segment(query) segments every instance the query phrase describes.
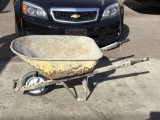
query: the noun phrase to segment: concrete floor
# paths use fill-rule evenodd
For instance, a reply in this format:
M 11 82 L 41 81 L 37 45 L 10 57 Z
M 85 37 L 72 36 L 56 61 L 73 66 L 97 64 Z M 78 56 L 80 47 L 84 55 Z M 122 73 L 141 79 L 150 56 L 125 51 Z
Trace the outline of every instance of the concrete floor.
M 126 58 L 130 60 L 133 56 L 137 58 L 150 57 L 150 61 L 139 64 L 126 68 L 120 69 L 103 74 L 99 74 L 89 79 L 90 85 L 95 86 L 89 98 L 86 102 L 79 102 L 74 99 L 64 87 L 60 86 L 52 86 L 52 89 L 45 95 L 36 97 L 20 94 L 14 94 L 12 88 L 12 80 L 23 77 L 23 75 L 34 69 L 25 63 L 11 52 L 9 48 L 10 42 L 15 38 L 14 31 L 14 15 L 12 1 L 6 0 L 7 1 L 2 0 L 0 12 L 0 120 L 32 120 L 36 119 L 43 120 L 60 120 L 64 119 L 69 120 L 118 120 L 160 120 L 160 78 L 159 74 L 160 70 L 160 55 L 159 53 L 160 49 L 159 44 L 160 46 L 160 23 L 160 9 L 158 8 L 143 7 L 131 2 L 125 2 L 125 10 L 124 31 L 121 39 L 130 38 L 131 41 L 116 49 L 104 53 L 105 55 L 99 64 L 99 67 L 120 63 Z M 74 85 L 79 97 L 84 97 L 84 91 L 80 82 L 73 82 L 75 81 L 69 82 L 71 90 Z M 5 9 L 2 9 L 3 5 L 7 5 Z

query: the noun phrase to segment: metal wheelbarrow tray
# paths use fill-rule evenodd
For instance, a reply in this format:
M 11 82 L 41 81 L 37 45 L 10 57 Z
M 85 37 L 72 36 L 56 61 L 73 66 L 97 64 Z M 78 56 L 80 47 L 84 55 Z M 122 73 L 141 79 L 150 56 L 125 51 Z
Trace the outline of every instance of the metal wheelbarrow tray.
M 18 38 L 11 43 L 11 50 L 26 62 L 30 64 L 32 66 L 37 69 L 38 72 L 31 72 L 29 73 L 30 77 L 25 80 L 25 84 L 22 84 L 24 81 L 23 77 L 22 79 L 14 80 L 14 91 L 17 92 L 23 92 L 28 91 L 33 95 L 38 95 L 46 92 L 45 90 L 46 86 L 53 84 L 57 84 L 62 83 L 62 85 L 75 97 L 73 98 L 79 99 L 68 87 L 65 83 L 65 81 L 72 80 L 79 78 L 88 77 L 82 81 L 86 94 L 86 98 L 84 99 L 85 101 L 87 97 L 88 85 L 88 78 L 94 76 L 95 74 L 110 71 L 116 69 L 125 67 L 130 66 L 136 63 L 142 62 L 148 60 L 148 58 L 136 59 L 124 62 L 124 63 L 114 66 L 108 66 L 96 69 L 95 68 L 99 60 L 103 55 L 102 51 L 109 50 L 116 47 L 121 45 L 122 43 L 128 41 L 128 40 L 123 41 L 123 42 L 116 42 L 100 49 L 97 45 L 94 40 L 88 37 L 78 36 L 42 36 L 36 35 L 38 36 L 29 36 Z M 37 79 L 35 84 L 34 82 L 27 84 L 27 82 L 32 80 L 31 78 Z M 45 76 L 47 80 L 43 81 L 43 80 L 43 76 Z M 36 89 L 38 91 L 39 89 L 39 93 L 35 93 Z M 39 75 L 40 72 L 43 75 Z
M 93 40 L 87 37 L 83 37 L 63 36 L 29 36 L 25 37 L 19 38 L 12 42 L 11 47 L 12 51 L 19 56 L 26 62 L 28 63 L 35 68 L 42 74 L 46 76 L 47 78 L 52 79 L 58 79 L 71 76 L 79 75 L 93 71 L 98 61 L 103 55 L 102 53 Z

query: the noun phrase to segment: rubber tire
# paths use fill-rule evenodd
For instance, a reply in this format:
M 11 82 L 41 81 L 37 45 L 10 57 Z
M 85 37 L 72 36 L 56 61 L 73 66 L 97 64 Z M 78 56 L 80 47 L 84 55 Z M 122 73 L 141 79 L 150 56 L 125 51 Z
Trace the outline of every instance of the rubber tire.
M 22 86 L 25 86 L 27 81 L 31 78 L 34 77 L 39 77 L 43 79 L 45 82 L 47 79 L 47 78 L 41 74 L 36 71 L 32 71 L 30 72 L 25 75 L 24 74 L 24 78 L 23 76 L 21 83 L 22 81 Z M 33 96 L 39 96 L 45 94 L 48 90 L 48 86 L 45 86 L 43 91 L 42 91 L 39 93 L 30 93 L 28 90 L 26 93 Z
M 121 24 L 120 35 L 117 40 L 118 42 L 121 37 L 123 32 L 124 19 L 124 14 L 121 13 Z M 124 12 L 124 9 L 123 8 L 120 9 L 122 10 L 123 9 Z
M 18 28 L 16 20 L 16 17 L 15 20 L 15 32 L 16 38 L 25 36 L 24 32 L 23 31 L 22 29 L 21 32 Z
M 16 18 L 15 21 L 15 32 L 16 38 L 20 37 L 19 32 L 16 21 Z

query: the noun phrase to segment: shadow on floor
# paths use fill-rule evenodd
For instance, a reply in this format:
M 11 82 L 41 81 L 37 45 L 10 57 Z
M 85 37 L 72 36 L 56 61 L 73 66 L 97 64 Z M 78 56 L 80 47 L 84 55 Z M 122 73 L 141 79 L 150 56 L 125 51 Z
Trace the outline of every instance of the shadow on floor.
M 10 1 L 10 0 L 0 0 L 0 13 L 10 12 L 9 11 L 3 11 L 6 7 Z M 3 11 L 3 12 L 2 11 Z
M 151 112 L 150 114 L 150 118 L 146 120 L 160 120 L 160 112 Z
M 10 44 L 13 39 L 15 39 L 16 35 L 14 34 L 10 34 L 12 35 L 8 35 L 0 38 L 0 62 L 1 60 L 0 69 L 0 74 L 2 72 L 5 67 L 8 63 L 9 61 L 10 63 L 11 58 L 15 56 L 11 50 L 10 49 Z
M 124 5 L 135 11 L 139 13 L 146 14 L 156 15 L 160 15 L 160 7 L 147 6 L 141 5 L 135 2 L 126 0 L 125 2 L 124 0 Z

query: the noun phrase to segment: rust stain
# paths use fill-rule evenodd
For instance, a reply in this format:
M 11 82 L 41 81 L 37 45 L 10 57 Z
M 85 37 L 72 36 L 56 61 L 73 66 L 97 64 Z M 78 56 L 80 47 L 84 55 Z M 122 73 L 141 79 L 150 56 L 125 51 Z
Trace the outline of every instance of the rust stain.
M 43 69 L 38 69 L 36 68 L 40 73 L 47 77 L 47 78 L 56 80 L 57 79 L 68 77 L 79 75 L 80 75 L 91 72 L 93 71 L 94 67 L 90 68 L 85 67 L 80 69 L 78 68 L 80 67 L 82 66 L 80 66 L 78 67 L 77 67 L 67 70 L 61 71 L 63 70 L 57 70 L 59 71 L 55 70 L 53 71 L 48 73 L 43 71 Z M 76 71 L 77 70 L 79 71 Z
M 93 71 L 98 61 L 40 61 L 28 59 L 21 57 L 21 58 L 36 69 L 37 69 L 38 72 L 42 74 L 49 79 L 54 79 L 54 80 L 63 78 L 70 77 L 78 75 L 80 75 L 91 72 Z

